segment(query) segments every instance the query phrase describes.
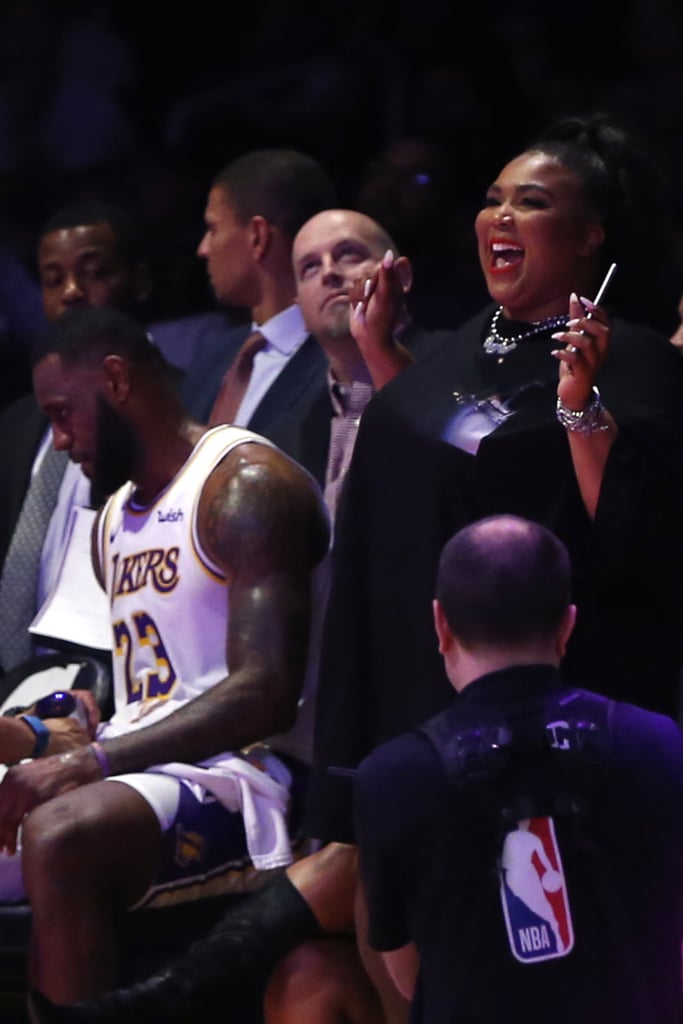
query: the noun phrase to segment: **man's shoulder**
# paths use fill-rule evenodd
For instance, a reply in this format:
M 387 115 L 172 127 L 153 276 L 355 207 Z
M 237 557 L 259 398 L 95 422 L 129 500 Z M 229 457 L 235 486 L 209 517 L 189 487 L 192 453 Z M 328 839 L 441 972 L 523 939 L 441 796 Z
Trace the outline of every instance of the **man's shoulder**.
M 15 399 L 6 405 L 0 413 L 0 432 L 17 423 L 34 423 L 37 429 L 46 422 L 33 394 L 29 393 Z
M 409 822 L 414 826 L 419 822 L 425 825 L 440 821 L 447 792 L 447 779 L 435 751 L 423 735 L 414 729 L 381 743 L 360 762 L 354 778 L 354 799 L 358 809 L 365 808 L 364 820 L 373 822 L 373 829 L 381 820 L 388 831 L 398 837 Z
M 209 430 L 201 440 L 216 447 L 217 458 L 202 486 L 198 510 L 198 527 L 204 534 L 205 547 L 209 537 L 225 541 L 233 559 L 240 561 L 247 555 L 255 557 L 257 552 L 278 552 L 277 557 L 289 564 L 303 557 L 306 564 L 315 565 L 323 556 L 329 544 L 329 523 L 320 488 L 306 470 L 264 437 L 249 430 L 228 426 Z
M 613 701 L 613 721 L 617 735 L 625 737 L 628 744 L 639 743 L 647 743 L 655 749 L 660 748 L 663 755 L 667 750 L 678 755 L 683 762 L 683 732 L 679 724 L 668 715 L 625 702 Z
M 437 763 L 431 745 L 420 729 L 412 729 L 380 743 L 360 761 L 357 772 L 359 782 L 371 780 L 383 786 L 382 779 L 393 782 L 405 774 L 415 781 L 422 771 L 431 772 Z
M 171 319 L 155 322 L 149 325 L 149 331 L 156 345 L 170 363 L 182 369 L 187 369 L 196 358 L 206 349 L 214 345 L 220 345 L 227 332 L 234 327 L 234 320 L 225 310 L 209 310 Z
M 207 431 L 200 440 L 201 444 L 215 453 L 211 470 L 207 477 L 205 488 L 227 487 L 239 480 L 246 491 L 257 492 L 264 487 L 269 487 L 274 501 L 277 490 L 284 489 L 291 494 L 298 492 L 306 497 L 313 496 L 318 502 L 321 494 L 319 487 L 308 471 L 265 436 L 250 429 L 227 425 Z
M 14 400 L 0 412 L 0 466 L 14 466 L 13 472 L 20 468 L 31 466 L 49 425 L 32 393 Z
M 233 326 L 216 327 L 204 340 L 191 361 L 186 372 L 186 383 L 192 383 L 201 380 L 207 369 L 225 370 L 230 364 L 234 356 L 249 333 L 249 326 L 244 324 Z
M 226 458 L 235 452 L 239 453 L 237 458 L 231 461 L 236 465 L 240 462 L 247 464 L 253 461 L 260 461 L 262 449 L 269 451 L 274 449 L 273 444 L 264 436 L 250 428 L 229 424 L 222 424 L 210 428 L 204 427 L 199 431 L 192 450 L 186 461 L 185 466 L 206 465 L 211 472 L 223 465 Z

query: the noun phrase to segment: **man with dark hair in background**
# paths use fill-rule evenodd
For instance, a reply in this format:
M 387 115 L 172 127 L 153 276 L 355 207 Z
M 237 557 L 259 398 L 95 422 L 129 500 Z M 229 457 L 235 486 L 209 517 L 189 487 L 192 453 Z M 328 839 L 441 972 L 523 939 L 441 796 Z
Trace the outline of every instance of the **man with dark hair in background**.
M 56 580 L 73 507 L 97 507 L 105 495 L 93 494 L 91 485 L 76 464 L 70 464 L 65 453 L 52 450 L 49 426 L 31 392 L 9 404 L 0 417 L 0 552 L 0 669 L 5 673 L 35 653 L 28 627 Z M 66 310 L 81 306 L 115 307 L 134 313 L 141 311 L 150 287 L 137 226 L 125 211 L 106 203 L 89 201 L 73 204 L 56 212 L 45 224 L 38 241 L 37 260 L 44 315 L 49 326 Z
M 295 299 L 296 282 L 292 266 L 292 242 L 298 230 L 313 214 L 336 205 L 335 186 L 322 167 L 305 153 L 284 149 L 267 149 L 248 152 L 232 160 L 216 176 L 209 191 L 205 213 L 206 230 L 197 252 L 204 261 L 217 302 L 247 310 L 250 321 L 212 340 L 190 363 L 181 392 L 186 406 L 199 421 L 211 424 L 230 422 L 251 428 L 269 436 L 270 425 L 299 402 L 311 389 L 325 382 L 326 360 L 314 338 L 309 335 Z

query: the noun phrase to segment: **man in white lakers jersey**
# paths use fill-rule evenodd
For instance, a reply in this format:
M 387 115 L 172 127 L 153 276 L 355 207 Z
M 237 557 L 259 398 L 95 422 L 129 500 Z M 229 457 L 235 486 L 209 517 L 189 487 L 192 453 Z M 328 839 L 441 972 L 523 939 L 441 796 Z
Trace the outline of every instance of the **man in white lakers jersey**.
M 52 423 L 53 439 L 110 498 L 99 516 L 93 541 L 93 561 L 110 600 L 115 684 L 115 714 L 99 728 L 95 742 L 69 753 L 13 766 L 0 786 L 0 847 L 11 856 L 20 847 L 25 888 L 33 910 L 32 984 L 56 1003 L 67 1004 L 106 989 L 114 980 L 112 912 L 139 903 L 155 887 L 209 874 L 220 864 L 250 862 L 261 868 L 289 863 L 290 790 L 297 766 L 274 748 L 246 749 L 292 727 L 305 671 L 310 613 L 311 575 L 329 547 L 329 526 L 319 489 L 306 472 L 261 436 L 227 425 L 208 430 L 189 418 L 142 327 L 119 311 L 79 308 L 59 317 L 34 360 L 34 388 L 39 404 Z

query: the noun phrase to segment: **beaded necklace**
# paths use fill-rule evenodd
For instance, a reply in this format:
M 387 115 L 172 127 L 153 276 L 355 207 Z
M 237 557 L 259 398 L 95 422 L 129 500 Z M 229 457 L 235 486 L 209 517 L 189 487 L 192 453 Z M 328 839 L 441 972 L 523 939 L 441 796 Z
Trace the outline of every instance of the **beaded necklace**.
M 494 313 L 488 335 L 485 339 L 483 347 L 485 352 L 490 355 L 506 355 L 511 352 L 517 347 L 517 343 L 544 332 L 566 326 L 568 318 L 566 315 L 550 317 L 532 323 L 529 329 L 512 336 L 505 336 L 498 333 L 497 326 L 504 307 L 500 306 Z

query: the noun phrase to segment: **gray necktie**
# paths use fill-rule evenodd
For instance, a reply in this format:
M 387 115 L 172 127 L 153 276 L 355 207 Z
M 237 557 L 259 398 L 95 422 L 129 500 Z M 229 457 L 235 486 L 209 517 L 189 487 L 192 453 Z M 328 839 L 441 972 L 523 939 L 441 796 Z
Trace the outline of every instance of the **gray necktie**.
M 37 611 L 36 600 L 38 574 L 43 544 L 51 515 L 55 506 L 61 481 L 68 462 L 68 453 L 56 451 L 50 444 L 37 471 L 33 476 L 20 511 L 8 550 L 0 579 L 0 662 L 6 671 L 31 657 L 33 653 L 28 628 Z

